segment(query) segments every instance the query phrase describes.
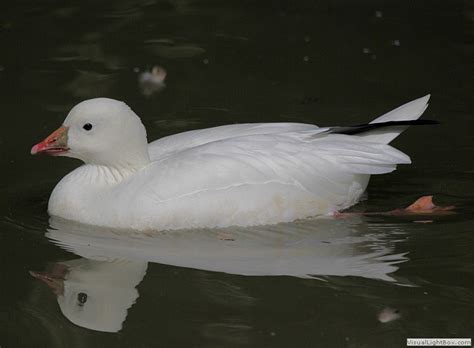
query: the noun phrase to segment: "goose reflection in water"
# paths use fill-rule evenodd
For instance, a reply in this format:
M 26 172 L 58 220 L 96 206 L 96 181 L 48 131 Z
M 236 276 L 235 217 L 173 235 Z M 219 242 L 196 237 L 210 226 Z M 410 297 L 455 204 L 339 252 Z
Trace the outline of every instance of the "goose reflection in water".
M 107 332 L 116 332 L 120 330 L 127 315 L 127 311 L 135 302 L 139 295 L 136 287 L 142 280 L 145 275 L 147 267 L 147 262 L 133 262 L 122 260 L 107 262 L 82 258 L 69 261 L 54 263 L 47 272 L 30 272 L 32 276 L 45 282 L 57 296 L 57 301 L 64 316 L 76 325 L 93 330 Z
M 30 272 L 34 277 L 45 282 L 55 293 L 61 311 L 68 320 L 81 327 L 104 332 L 118 332 L 126 319 L 128 309 L 137 301 L 139 294 L 136 288 L 143 279 L 149 262 L 247 276 L 291 276 L 303 278 L 319 278 L 329 276 L 354 276 L 393 282 L 397 280 L 392 275 L 398 268 L 396 264 L 407 260 L 404 254 L 394 252 L 396 242 L 400 240 L 400 225 L 366 223 L 362 217 L 352 217 L 348 219 L 323 218 L 255 228 L 236 228 L 143 233 L 121 230 L 113 230 L 84 225 L 56 218 L 50 220 L 51 227 L 45 235 L 60 247 L 81 257 L 71 261 L 57 262 L 44 272 Z

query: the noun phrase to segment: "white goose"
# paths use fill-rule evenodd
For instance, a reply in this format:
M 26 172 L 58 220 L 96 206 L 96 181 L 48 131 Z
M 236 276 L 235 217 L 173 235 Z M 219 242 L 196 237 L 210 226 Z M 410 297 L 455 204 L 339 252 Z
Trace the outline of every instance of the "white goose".
M 77 158 L 86 163 L 62 178 L 51 194 L 47 211 L 52 215 L 93 225 L 142 230 L 154 230 L 275 224 L 313 216 L 331 214 L 349 207 L 358 202 L 368 183 L 371 174 L 383 174 L 395 170 L 397 164 L 410 163 L 410 157 L 387 144 L 411 124 L 424 124 L 432 122 L 417 120 L 427 108 L 429 95 L 404 105 L 376 119 L 369 124 L 350 127 L 333 127 L 319 128 L 315 125 L 294 123 L 263 123 L 230 125 L 186 132 L 162 138 L 148 144 L 145 129 L 138 116 L 123 102 L 105 98 L 87 100 L 75 106 L 70 112 L 61 127 L 31 149 L 32 154 L 40 153 Z

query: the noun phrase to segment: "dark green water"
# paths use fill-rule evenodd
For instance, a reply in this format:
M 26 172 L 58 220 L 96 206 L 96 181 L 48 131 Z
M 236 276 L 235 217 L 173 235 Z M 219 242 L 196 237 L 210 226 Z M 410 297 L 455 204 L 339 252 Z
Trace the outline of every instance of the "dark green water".
M 472 337 L 474 333 L 474 204 L 473 39 L 473 6 L 469 1 L 176 1 L 138 0 L 61 2 L 52 0 L 4 2 L 0 5 L 0 112 L 2 123 L 0 135 L 0 282 L 0 347 L 405 347 L 406 337 Z M 367 199 L 352 210 L 384 211 L 406 206 L 421 195 L 432 194 L 440 205 L 456 205 L 456 215 L 425 217 L 362 217 L 343 220 L 312 220 L 270 227 L 139 235 L 124 235 L 50 219 L 46 212 L 48 195 L 61 177 L 80 164 L 72 160 L 29 156 L 30 147 L 58 127 L 73 104 L 88 98 L 104 96 L 125 100 L 142 118 L 151 139 L 187 130 L 237 122 L 295 121 L 326 125 L 363 123 L 405 102 L 428 93 L 433 94 L 425 117 L 441 121 L 441 126 L 412 128 L 392 144 L 410 155 L 414 163 L 388 175 L 372 177 Z M 164 66 L 168 73 L 165 91 L 144 97 L 137 81 L 139 73 L 156 65 Z M 63 279 L 64 300 L 59 300 L 45 284 L 29 275 L 29 271 L 46 271 Z M 380 323 L 376 316 L 386 307 L 398 309 L 402 317 L 389 323 Z M 87 306 L 77 308 L 77 294 L 88 294 Z M 72 324 L 81 310 L 82 326 Z

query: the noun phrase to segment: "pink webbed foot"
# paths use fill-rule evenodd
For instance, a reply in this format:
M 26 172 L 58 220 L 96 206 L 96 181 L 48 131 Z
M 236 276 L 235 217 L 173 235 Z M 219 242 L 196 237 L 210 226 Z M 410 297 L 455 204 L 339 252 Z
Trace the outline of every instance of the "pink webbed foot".
M 454 206 L 438 206 L 433 203 L 433 196 L 422 196 L 413 203 L 406 208 L 393 211 L 394 213 L 399 214 L 441 214 L 445 213 L 450 212 L 456 207 Z
M 342 218 L 350 216 L 361 215 L 371 216 L 372 215 L 398 215 L 396 216 L 405 215 L 431 215 L 452 214 L 455 206 L 438 206 L 433 203 L 433 196 L 423 196 L 418 199 L 413 203 L 407 207 L 403 209 L 397 209 L 389 211 L 381 212 L 336 212 L 332 215 L 336 218 Z M 425 222 L 424 220 L 419 222 Z

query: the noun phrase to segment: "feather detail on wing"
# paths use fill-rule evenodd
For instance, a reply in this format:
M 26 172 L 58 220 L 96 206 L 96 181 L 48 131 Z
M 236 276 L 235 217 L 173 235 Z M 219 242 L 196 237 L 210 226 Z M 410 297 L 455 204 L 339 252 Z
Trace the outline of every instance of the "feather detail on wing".
M 249 123 L 245 124 L 239 124 L 227 125 L 210 128 L 194 130 L 164 137 L 149 144 L 150 157 L 154 160 L 174 153 L 212 142 L 250 135 L 279 134 L 293 132 L 310 131 L 314 133 L 319 131 L 318 127 L 310 124 L 294 123 Z M 322 128 L 320 131 L 326 130 Z
M 215 141 L 182 150 L 169 157 L 162 157 L 153 164 L 155 181 L 160 188 L 155 191 L 164 200 L 190 193 L 224 189 L 244 185 L 268 185 L 274 183 L 281 185 L 288 185 L 321 197 L 330 197 L 338 201 L 335 196 L 345 197 L 356 176 L 362 174 L 381 174 L 393 171 L 398 163 L 410 163 L 409 157 L 389 145 L 368 142 L 362 138 L 339 134 L 330 134 L 315 138 L 309 136 L 310 131 L 279 134 L 249 135 Z
M 348 173 L 359 174 L 381 174 L 388 173 L 396 169 L 396 164 L 407 164 L 411 163 L 410 158 L 405 154 L 389 145 L 379 143 L 369 142 L 361 138 L 334 134 L 327 137 L 326 139 L 322 138 L 317 147 L 318 155 L 332 160 L 335 166 L 339 166 Z

